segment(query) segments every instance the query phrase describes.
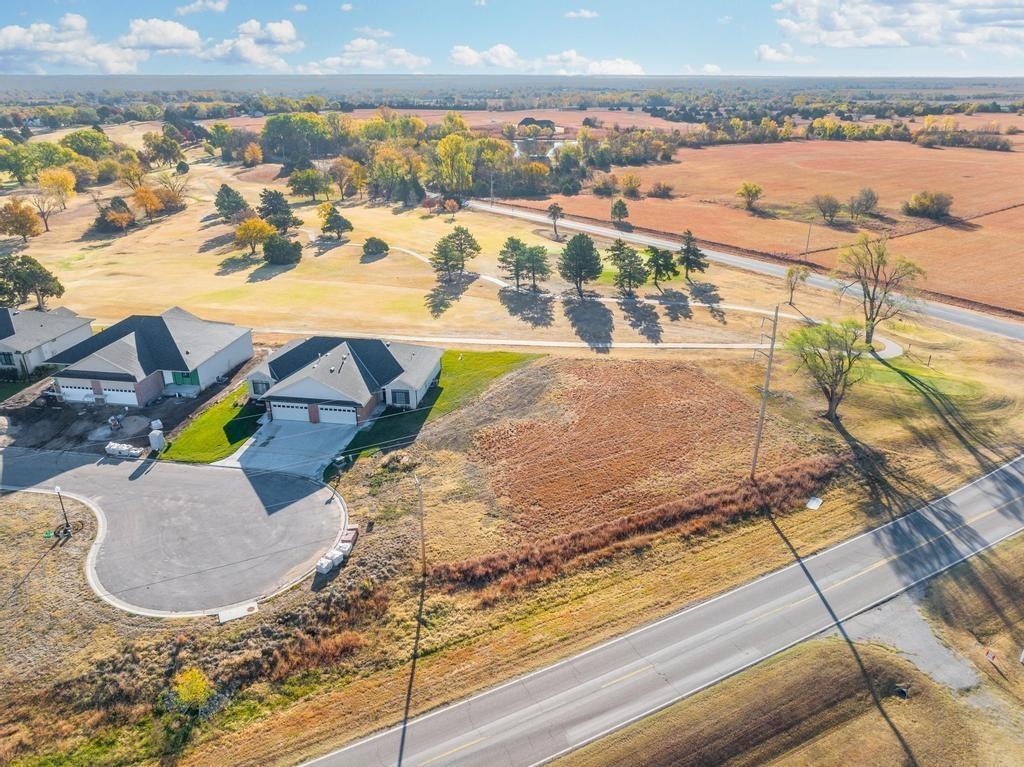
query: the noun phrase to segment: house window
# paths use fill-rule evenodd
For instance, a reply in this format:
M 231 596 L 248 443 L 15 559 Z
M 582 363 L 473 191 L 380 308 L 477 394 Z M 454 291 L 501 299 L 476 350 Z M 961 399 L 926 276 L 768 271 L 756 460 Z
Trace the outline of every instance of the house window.
M 270 386 L 270 382 L 260 381 L 251 381 L 253 395 L 257 397 L 261 396 L 269 390 Z
M 12 352 L 0 352 L 0 366 L 14 367 L 14 360 Z
M 408 390 L 402 390 L 396 389 L 391 391 L 392 405 L 407 406 L 410 404 L 410 399 Z

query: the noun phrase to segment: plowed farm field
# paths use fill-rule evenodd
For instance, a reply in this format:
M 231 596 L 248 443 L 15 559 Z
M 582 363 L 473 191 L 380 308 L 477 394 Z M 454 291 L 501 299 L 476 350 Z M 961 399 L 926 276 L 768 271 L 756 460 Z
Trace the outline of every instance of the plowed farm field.
M 542 415 L 506 420 L 483 429 L 476 435 L 476 453 L 489 467 L 492 490 L 507 518 L 509 534 L 523 541 L 551 536 L 645 509 L 699 491 L 736 482 L 748 473 L 757 415 L 757 393 L 742 394 L 718 384 L 694 366 L 677 362 L 564 360 L 547 364 L 556 382 L 547 393 Z M 762 447 L 762 468 L 777 467 L 815 449 L 804 451 L 781 423 L 768 420 Z

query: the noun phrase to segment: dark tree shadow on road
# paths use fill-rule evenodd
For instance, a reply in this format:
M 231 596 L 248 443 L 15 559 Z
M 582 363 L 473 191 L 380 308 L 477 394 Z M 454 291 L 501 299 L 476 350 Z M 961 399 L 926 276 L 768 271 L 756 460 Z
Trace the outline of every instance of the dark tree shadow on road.
M 648 341 L 652 343 L 661 343 L 663 335 L 663 331 L 657 309 L 649 303 L 638 299 L 634 296 L 621 296 L 617 303 L 624 314 L 629 325 Z
M 614 321 L 612 313 L 602 301 L 589 297 L 568 296 L 563 299 L 563 311 L 575 333 L 580 339 L 593 349 L 600 352 L 607 352 L 612 341 L 612 333 L 614 326 Z
M 478 275 L 466 273 L 454 276 L 450 281 L 439 280 L 435 287 L 426 296 L 425 303 L 432 317 L 436 318 L 440 316 L 459 300 L 473 282 L 477 281 Z
M 683 319 L 690 320 L 693 315 L 688 296 L 684 293 L 674 288 L 670 288 L 664 290 L 661 294 L 654 296 L 647 296 L 651 300 L 656 300 L 663 308 L 665 315 L 669 320 L 674 322 Z
M 876 688 L 875 684 L 855 644 L 847 632 L 844 625 L 793 544 L 780 527 L 774 515 L 769 511 L 767 516 L 777 534 L 784 543 L 808 580 L 842 638 L 846 643 L 864 679 L 865 685 L 876 708 L 904 752 L 905 756 L 904 764 L 917 767 L 918 762 L 908 742 L 888 714 L 883 703 L 883 697 Z
M 690 292 L 693 300 L 705 306 L 713 318 L 722 324 L 726 324 L 726 315 L 719 305 L 722 300 L 717 287 L 714 283 L 694 281 L 690 283 Z
M 528 324 L 532 327 L 548 327 L 553 323 L 554 315 L 553 309 L 554 301 L 552 297 L 546 294 L 507 287 L 499 289 L 499 299 L 510 315 Z

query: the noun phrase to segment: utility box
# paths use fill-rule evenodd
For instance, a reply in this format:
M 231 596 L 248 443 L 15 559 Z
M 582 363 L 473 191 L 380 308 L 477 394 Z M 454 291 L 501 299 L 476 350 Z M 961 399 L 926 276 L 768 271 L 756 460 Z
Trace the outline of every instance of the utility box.
M 165 439 L 164 434 L 160 429 L 155 429 L 149 433 L 149 443 L 152 450 L 158 452 L 162 450 L 165 444 Z

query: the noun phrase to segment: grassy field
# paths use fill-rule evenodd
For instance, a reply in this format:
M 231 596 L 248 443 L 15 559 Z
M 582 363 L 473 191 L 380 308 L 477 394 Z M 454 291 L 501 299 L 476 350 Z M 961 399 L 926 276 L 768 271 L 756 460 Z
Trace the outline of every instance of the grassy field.
M 4 401 L 25 389 L 33 383 L 32 381 L 16 381 L 14 382 L 0 382 L 0 402 Z
M 195 417 L 180 433 L 176 435 L 162 454 L 164 458 L 186 462 L 209 463 L 229 456 L 259 428 L 258 418 L 265 411 L 262 405 L 247 401 L 247 385 L 243 384 Z
M 904 738 L 915 764 L 923 766 L 993 764 L 990 743 L 996 727 L 905 660 L 880 647 L 862 644 L 855 649 L 865 667 L 862 673 L 850 646 L 839 639 L 813 641 L 784 653 L 553 763 L 559 767 L 609 767 L 622 764 L 641 764 L 651 767 L 676 767 L 727 764 L 737 767 L 760 765 L 824 766 L 863 765 L 894 765 L 911 763 L 893 728 Z M 1003 765 L 1024 757 L 1024 749 L 1017 743 L 1015 749 L 1002 751 Z M 904 701 L 895 695 L 896 685 L 909 685 L 912 695 Z M 879 702 L 870 695 L 873 687 Z

